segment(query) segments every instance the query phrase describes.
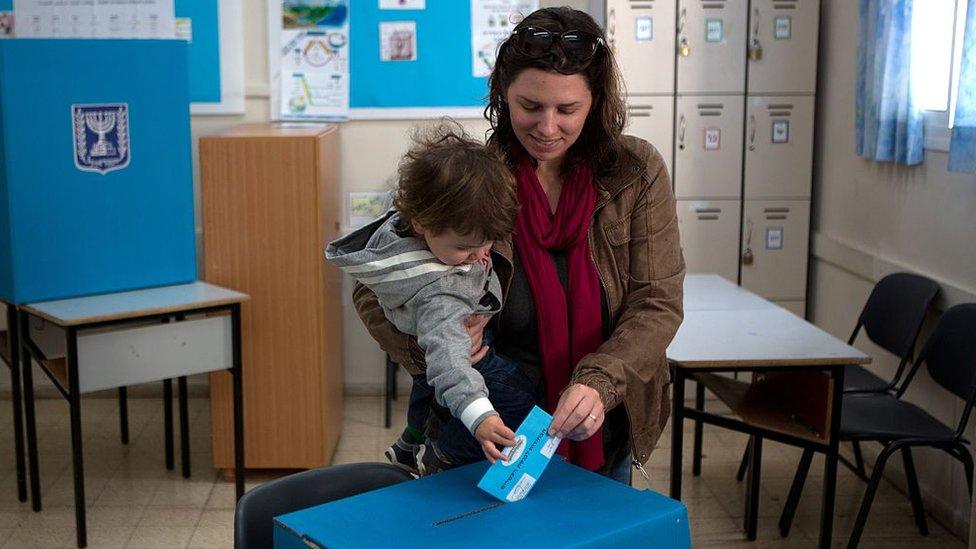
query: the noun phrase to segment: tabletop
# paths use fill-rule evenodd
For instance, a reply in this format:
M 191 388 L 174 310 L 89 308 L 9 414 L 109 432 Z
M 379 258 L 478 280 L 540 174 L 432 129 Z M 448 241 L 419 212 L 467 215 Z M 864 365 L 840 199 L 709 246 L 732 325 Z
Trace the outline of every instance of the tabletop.
M 685 283 L 685 318 L 667 352 L 668 358 L 686 368 L 773 366 L 864 364 L 871 361 L 869 356 L 787 310 L 715 275 L 687 275 Z
M 204 308 L 240 303 L 249 300 L 249 295 L 201 281 L 196 281 L 192 283 L 97 295 L 27 304 L 21 305 L 21 310 L 63 327 L 83 325 L 116 320 L 133 319 L 160 314 L 175 313 Z

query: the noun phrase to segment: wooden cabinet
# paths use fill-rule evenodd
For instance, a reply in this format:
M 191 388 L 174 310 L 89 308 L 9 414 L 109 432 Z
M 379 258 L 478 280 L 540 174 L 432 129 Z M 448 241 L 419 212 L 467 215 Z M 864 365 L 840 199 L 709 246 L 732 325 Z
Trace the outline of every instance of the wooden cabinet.
M 270 124 L 248 124 L 199 140 L 206 281 L 249 293 L 252 299 L 243 306 L 242 329 L 244 380 L 245 464 L 247 468 L 313 468 L 330 464 L 343 422 L 340 272 L 323 259 L 324 246 L 338 235 L 340 215 L 338 176 L 339 131 L 335 126 L 292 127 Z M 214 467 L 233 467 L 231 376 L 225 371 L 211 374 L 212 435 Z

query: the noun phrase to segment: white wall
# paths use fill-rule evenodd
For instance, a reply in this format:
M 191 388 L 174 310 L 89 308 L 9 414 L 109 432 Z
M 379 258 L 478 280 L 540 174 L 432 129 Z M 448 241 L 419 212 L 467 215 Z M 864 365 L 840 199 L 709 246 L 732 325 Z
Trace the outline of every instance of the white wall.
M 847 0 L 822 0 L 823 7 L 815 177 L 810 292 L 810 314 L 814 322 L 839 337 L 847 338 L 875 281 L 891 271 L 906 270 L 928 275 L 944 286 L 939 307 L 976 300 L 976 176 L 947 173 L 945 152 L 926 151 L 926 163 L 916 167 L 901 167 L 862 159 L 855 155 L 855 100 L 858 3 Z M 916 463 L 927 509 L 963 538 L 969 534 L 970 508 L 962 466 L 941 452 L 917 450 Z M 906 397 L 951 426 L 956 426 L 964 403 L 939 388 L 924 371 L 908 392 Z M 856 344 L 875 358 L 870 368 L 886 378 L 892 376 L 898 362 L 884 351 L 865 343 L 863 335 Z M 891 481 L 904 484 L 900 457 L 889 461 Z M 976 428 L 969 427 L 969 439 L 973 440 Z M 876 445 L 870 452 L 877 455 Z

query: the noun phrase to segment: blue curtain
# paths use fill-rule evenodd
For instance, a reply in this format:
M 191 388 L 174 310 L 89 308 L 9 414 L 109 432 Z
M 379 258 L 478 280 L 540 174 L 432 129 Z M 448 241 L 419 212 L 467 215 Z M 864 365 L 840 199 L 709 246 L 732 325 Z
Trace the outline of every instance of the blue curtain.
M 857 155 L 875 160 L 908 164 L 917 164 L 923 161 L 924 141 L 924 122 L 921 111 L 917 107 L 911 89 L 910 77 L 911 59 L 911 29 L 913 0 L 860 0 L 859 13 L 858 75 L 856 105 Z
M 956 109 L 954 126 L 951 137 L 948 167 L 950 171 L 963 172 L 976 172 L 976 0 L 968 0 L 968 8 L 965 26 Z

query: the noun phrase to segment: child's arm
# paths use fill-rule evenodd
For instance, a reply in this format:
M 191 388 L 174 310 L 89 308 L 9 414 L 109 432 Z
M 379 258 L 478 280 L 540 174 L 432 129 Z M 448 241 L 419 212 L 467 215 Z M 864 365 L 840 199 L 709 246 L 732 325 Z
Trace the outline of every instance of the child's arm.
M 431 284 L 416 295 L 410 304 L 416 321 L 418 343 L 425 353 L 427 381 L 434 388 L 436 401 L 449 409 L 453 416 L 461 420 L 473 435 L 480 423 L 488 417 L 497 414 L 488 398 L 488 393 L 483 377 L 470 363 L 471 341 L 465 326 L 465 319 L 475 311 L 464 296 L 453 292 L 437 284 Z

